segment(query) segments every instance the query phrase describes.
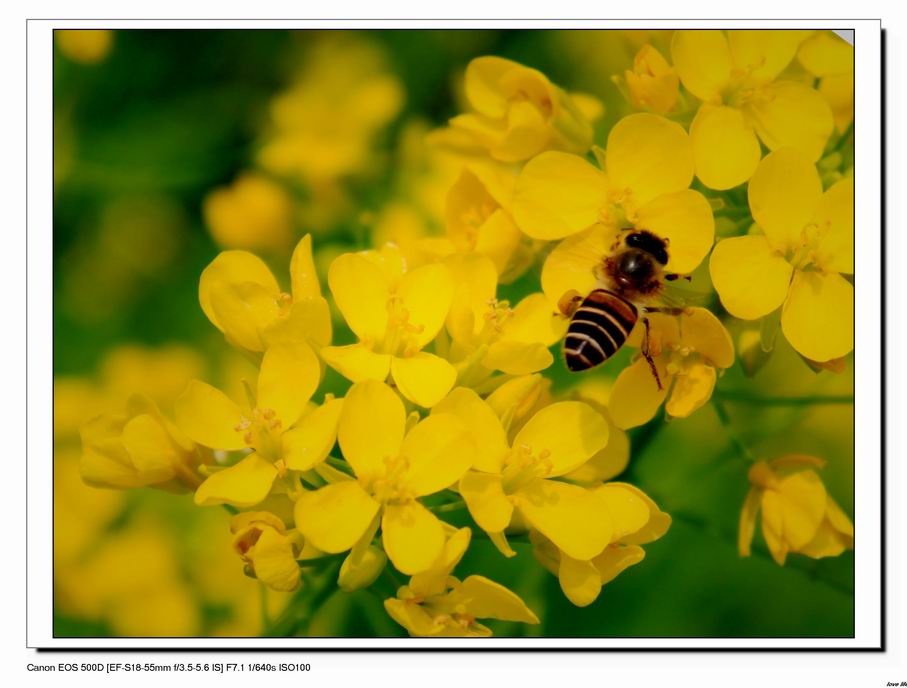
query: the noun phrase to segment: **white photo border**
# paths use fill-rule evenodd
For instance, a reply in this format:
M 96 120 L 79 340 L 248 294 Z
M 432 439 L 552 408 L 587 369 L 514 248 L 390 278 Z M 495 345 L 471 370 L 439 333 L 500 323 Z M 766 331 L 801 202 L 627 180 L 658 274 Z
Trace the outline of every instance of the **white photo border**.
M 27 593 L 26 647 L 45 649 L 234 649 L 457 650 L 885 650 L 884 514 L 885 506 L 884 462 L 883 335 L 883 237 L 882 98 L 883 40 L 880 20 L 431 20 L 265 20 L 163 20 L 35 19 L 26 21 L 27 43 L 27 381 Z M 866 228 L 855 247 L 855 264 L 859 279 L 855 287 L 855 481 L 855 621 L 853 638 L 491 638 L 487 639 L 359 638 L 55 638 L 53 634 L 52 486 L 53 306 L 52 276 L 53 262 L 53 101 L 52 78 L 53 30 L 70 28 L 157 29 L 329 29 L 450 29 L 795 28 L 820 28 L 855 32 L 855 227 Z

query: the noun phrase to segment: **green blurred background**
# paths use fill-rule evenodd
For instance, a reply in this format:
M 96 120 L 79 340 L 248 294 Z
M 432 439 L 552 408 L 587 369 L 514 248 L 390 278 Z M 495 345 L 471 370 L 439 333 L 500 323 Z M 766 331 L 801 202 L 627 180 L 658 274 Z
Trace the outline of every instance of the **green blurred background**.
M 205 198 L 251 167 L 269 130 L 272 99 L 298 79 L 316 45 L 336 37 L 308 31 L 153 31 L 118 30 L 99 59 L 55 47 L 54 92 L 55 627 L 56 635 L 258 635 L 287 600 L 243 577 L 240 562 L 230 550 L 227 512 L 194 507 L 190 498 L 146 490 L 115 494 L 82 486 L 77 476 L 78 425 L 95 413 L 114 409 L 135 387 L 151 392 L 165 408 L 191 376 L 217 382 L 240 366 L 197 305 L 198 274 L 220 249 L 207 229 L 202 210 Z M 489 622 L 496 635 L 595 636 L 839 637 L 853 635 L 853 552 L 819 562 L 792 555 L 784 568 L 774 565 L 758 535 L 753 557 L 740 559 L 736 550 L 737 518 L 748 488 L 745 463 L 711 404 L 690 419 L 665 424 L 660 418 L 633 432 L 633 459 L 622 479 L 642 487 L 675 521 L 667 536 L 646 547 L 646 559 L 607 585 L 594 605 L 580 609 L 566 601 L 556 579 L 534 562 L 528 545 L 516 544 L 519 556 L 507 561 L 485 540 L 475 539 L 457 574 L 482 573 L 518 592 L 543 621 L 539 626 Z M 597 144 L 627 107 L 611 77 L 629 67 L 636 49 L 647 40 L 663 48 L 669 32 L 559 31 L 415 31 L 373 31 L 343 38 L 366 43 L 381 56 L 381 69 L 397 78 L 406 95 L 401 109 L 369 142 L 375 159 L 367 168 L 329 180 L 331 189 L 340 188 L 353 210 L 309 221 L 304 210 L 294 221 L 295 236 L 311 230 L 326 256 L 366 245 L 372 223 L 420 170 L 406 147 L 414 121 L 427 130 L 460 111 L 459 78 L 471 57 L 493 53 L 539 68 L 559 84 L 593 94 L 605 103 L 606 115 L 597 125 Z M 716 397 L 732 428 L 758 457 L 769 458 L 792 452 L 818 455 L 829 461 L 822 479 L 847 514 L 853 514 L 853 456 L 852 359 L 843 374 L 815 374 L 780 340 L 772 358 L 754 378 L 745 377 L 739 363 L 721 379 Z M 404 635 L 372 594 L 362 592 L 330 596 L 302 632 L 317 635 Z M 834 403 L 790 404 L 740 402 L 733 390 L 766 396 L 831 397 Z M 309 179 L 289 184 L 303 207 L 318 206 L 323 189 Z M 502 290 L 504 297 L 518 297 L 539 283 L 537 269 Z M 559 360 L 551 371 L 557 389 L 567 389 L 572 381 Z M 266 255 L 276 274 L 285 278 L 287 252 Z M 342 389 L 340 377 L 330 373 L 325 385 Z M 616 360 L 604 374 L 614 376 L 623 364 Z

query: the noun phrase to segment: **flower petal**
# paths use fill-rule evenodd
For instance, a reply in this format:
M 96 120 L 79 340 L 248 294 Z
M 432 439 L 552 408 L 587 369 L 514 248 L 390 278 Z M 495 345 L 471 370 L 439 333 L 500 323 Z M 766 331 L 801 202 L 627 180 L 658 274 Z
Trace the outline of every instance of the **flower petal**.
M 272 323 L 264 329 L 263 336 L 265 343 L 269 346 L 281 343 L 307 342 L 318 350 L 330 343 L 332 335 L 332 325 L 330 307 L 326 299 L 320 297 L 297 300 L 292 304 L 288 314 L 283 317 L 279 317 Z
M 445 265 L 438 263 L 422 266 L 405 273 L 396 290 L 396 294 L 409 314 L 408 324 L 422 329 L 412 337 L 414 347 L 420 349 L 434 339 L 445 322 L 453 300 L 455 286 L 449 270 Z
M 482 365 L 493 370 L 498 370 L 509 375 L 523 375 L 533 373 L 548 368 L 554 361 L 553 356 L 546 346 L 540 343 L 529 343 L 507 340 L 491 343 L 482 361 Z
M 694 155 L 696 175 L 707 187 L 718 190 L 730 189 L 743 183 L 751 177 L 761 158 L 761 149 L 758 138 L 752 128 L 745 120 L 741 111 L 734 108 L 703 104 L 699 109 L 690 127 L 690 134 Z
M 149 483 L 165 482 L 174 476 L 174 467 L 183 461 L 177 452 L 177 448 L 167 433 L 162 423 L 149 414 L 141 414 L 134 417 L 122 428 L 122 442 L 135 467 Z
M 626 432 L 617 428 L 610 428 L 608 442 L 604 449 L 598 452 L 578 468 L 565 475 L 568 480 L 584 484 L 597 483 L 613 479 L 624 471 L 629 463 L 630 455 L 630 441 Z
M 587 606 L 596 600 L 600 593 L 602 586 L 601 577 L 598 571 L 591 561 L 583 561 L 577 560 L 561 552 L 558 573 L 558 577 L 561 588 L 567 598 L 575 605 L 579 607 Z
M 618 540 L 624 537 L 638 532 L 650 521 L 650 509 L 648 504 L 636 491 L 628 489 L 622 484 L 605 484 L 592 490 L 594 494 L 605 502 L 611 515 L 613 528 L 612 541 Z
M 235 429 L 243 420 L 240 408 L 221 391 L 203 382 L 192 380 L 174 405 L 176 425 L 193 440 L 207 447 L 228 450 L 238 450 L 246 447 L 242 434 Z
M 270 588 L 280 592 L 291 592 L 297 589 L 300 583 L 300 570 L 291 543 L 287 537 L 270 528 L 264 528 L 254 546 L 252 554 L 254 571 L 256 578 Z
M 800 45 L 798 52 L 798 58 L 803 67 L 813 75 L 817 77 L 842 74 L 852 74 L 854 69 L 854 47 L 841 37 L 830 31 L 823 31 L 815 34 Z
M 617 234 L 615 229 L 598 224 L 580 233 L 569 237 L 558 244 L 547 257 L 542 270 L 541 281 L 542 288 L 552 307 L 556 309 L 559 301 L 569 291 L 574 290 L 582 295 L 586 295 L 596 288 L 599 280 L 595 272 L 597 266 L 605 256 L 609 255 Z
M 426 597 L 443 594 L 447 587 L 447 579 L 466 552 L 471 540 L 472 534 L 471 528 L 464 527 L 456 530 L 446 541 L 441 555 L 430 569 L 411 578 L 409 587 L 417 596 Z
M 781 479 L 778 490 L 783 498 L 781 502 L 784 538 L 793 550 L 803 547 L 813 539 L 825 515 L 827 495 L 824 485 L 818 475 L 813 470 L 805 470 L 787 476 Z
M 825 270 L 849 274 L 854 273 L 854 177 L 846 177 L 836 183 L 824 193 L 819 202 L 816 217 L 816 223 L 819 227 L 820 237 L 818 246 L 815 250 L 814 263 Z
M 638 210 L 636 222 L 637 226 L 651 231 L 669 241 L 667 270 L 683 274 L 692 272 L 708 254 L 714 242 L 714 218 L 708 202 L 702 194 L 693 190 L 685 190 L 662 195 Z
M 456 369 L 446 360 L 438 356 L 424 352 L 419 352 L 413 356 L 405 357 L 393 357 L 391 364 L 391 373 L 394 381 L 402 395 L 409 400 L 428 409 L 440 401 L 452 388 L 456 380 Z
M 667 395 L 668 380 L 663 369 L 659 366 L 659 374 L 664 389 L 659 390 L 655 379 L 647 362 L 641 357 L 618 374 L 611 393 L 609 411 L 612 421 L 618 428 L 627 429 L 641 425 L 652 419 Z
M 253 506 L 263 501 L 270 491 L 277 474 L 277 468 L 270 462 L 254 453 L 249 455 L 233 466 L 210 475 L 197 489 L 194 500 L 197 505 L 202 506 L 229 504 L 241 508 Z
M 486 323 L 484 315 L 489 312 L 489 302 L 495 297 L 498 274 L 491 259 L 479 254 L 453 254 L 445 260 L 456 285 L 456 291 L 447 320 L 447 329 L 455 340 L 463 340 L 480 333 Z
M 560 239 L 588 228 L 598 220 L 600 210 L 605 204 L 607 181 L 603 173 L 579 156 L 553 151 L 540 154 L 529 161 L 522 170 L 514 191 L 513 210 L 514 218 L 522 231 L 532 238 L 545 240 Z
M 581 560 L 588 560 L 600 553 L 611 540 L 612 529 L 610 513 L 604 501 L 582 487 L 552 480 L 535 479 L 524 486 L 513 496 L 514 503 L 526 520 L 568 555 Z
M 711 397 L 717 378 L 716 369 L 710 365 L 699 363 L 687 366 L 683 371 L 676 374 L 665 408 L 667 414 L 673 418 L 686 418 L 705 404 Z
M 373 380 L 381 382 L 387 379 L 390 370 L 392 356 L 385 354 L 374 353 L 367 344 L 354 344 L 343 346 L 327 346 L 320 350 L 320 354 L 325 362 L 353 382 L 358 382 L 364 380 Z
M 840 275 L 797 271 L 791 284 L 789 296 L 782 311 L 781 326 L 786 338 L 799 353 L 812 361 L 823 362 L 842 357 L 854 349 L 854 287 Z
M 338 440 L 345 459 L 349 462 L 358 477 L 367 482 L 385 471 L 384 458 L 397 456 L 403 441 L 406 417 L 404 406 L 398 395 L 385 383 L 374 381 L 362 381 L 353 385 L 345 397 L 338 428 Z
M 404 438 L 400 453 L 409 463 L 402 478 L 417 497 L 433 494 L 457 482 L 473 463 L 475 454 L 475 444 L 467 426 L 455 415 L 448 413 L 433 413 L 413 427 Z
M 562 339 L 567 329 L 567 323 L 565 319 L 553 311 L 549 302 L 543 293 L 538 292 L 530 294 L 524 298 L 514 307 L 511 315 L 503 321 L 501 328 L 500 339 L 529 343 L 539 343 L 548 348 Z
M 505 116 L 509 103 L 506 91 L 501 86 L 501 80 L 509 73 L 526 68 L 516 62 L 495 56 L 483 56 L 471 60 L 467 67 L 464 78 L 464 87 L 466 96 L 471 106 L 483 115 L 494 118 L 501 118 Z
M 728 30 L 728 40 L 733 62 L 735 68 L 746 73 L 749 80 L 765 83 L 774 80 L 788 65 L 793 60 L 800 42 L 808 35 L 804 32 L 793 30 L 776 30 L 755 29 L 751 30 Z
M 404 574 L 411 575 L 428 570 L 442 553 L 445 541 L 443 527 L 440 520 L 416 500 L 405 504 L 389 504 L 385 507 L 382 523 L 382 540 L 387 555 L 396 568 Z
M 822 193 L 821 181 L 815 167 L 807 157 L 795 149 L 785 148 L 769 154 L 761 161 L 749 183 L 748 191 L 749 203 L 752 215 L 764 232 L 770 244 L 777 250 L 786 251 L 794 249 L 801 240 L 802 231 L 815 216 Z
M 343 399 L 331 399 L 302 418 L 296 426 L 281 435 L 282 455 L 288 468 L 301 471 L 309 470 L 326 458 L 335 444 L 340 414 L 343 406 Z
M 279 285 L 267 265 L 259 258 L 253 254 L 246 251 L 223 251 L 202 272 L 199 283 L 199 300 L 203 311 L 210 321 L 220 330 L 224 330 L 215 313 L 211 299 L 211 291 L 213 286 L 217 284 L 230 284 L 253 283 L 263 286 L 269 293 L 275 296 L 279 293 Z
M 210 287 L 210 302 L 218 322 L 228 341 L 237 346 L 253 351 L 262 351 L 267 347 L 262 334 L 277 321 L 279 316 L 279 308 L 276 298 L 276 293 L 257 283 L 245 282 L 237 284 L 216 283 Z
M 689 308 L 681 323 L 681 343 L 702 355 L 710 365 L 724 369 L 731 367 L 735 359 L 734 345 L 729 333 L 720 320 L 709 310 L 699 307 Z
M 799 150 L 813 162 L 819 159 L 834 127 L 833 113 L 826 100 L 815 90 L 798 82 L 775 82 L 760 89 L 761 93 L 745 110 L 761 140 L 772 151 L 788 146 Z
M 310 234 L 306 234 L 298 243 L 293 252 L 290 263 L 292 298 L 296 301 L 306 299 L 316 299 L 322 296 L 320 285 L 314 263 L 312 252 L 312 238 Z
M 458 488 L 461 495 L 466 502 L 471 516 L 484 531 L 491 533 L 501 532 L 509 526 L 513 515 L 513 507 L 503 490 L 501 475 L 467 471 L 460 480 Z
M 615 547 L 608 547 L 599 555 L 591 561 L 599 573 L 602 585 L 607 584 L 615 578 L 624 570 L 638 563 L 644 559 L 645 553 L 641 547 L 634 545 Z
M 721 240 L 715 247 L 710 258 L 710 273 L 713 284 L 725 309 L 736 317 L 748 320 L 757 319 L 774 311 L 782 304 L 787 296 L 793 271 L 792 266 L 774 250 L 764 236 L 752 235 Z
M 384 273 L 379 266 L 364 256 L 356 254 L 343 254 L 334 260 L 329 269 L 328 282 L 336 303 L 350 328 L 360 340 L 370 342 L 379 342 L 383 339 L 388 321 L 388 284 Z
M 459 589 L 464 598 L 467 613 L 477 618 L 535 624 L 539 623 L 539 619 L 518 595 L 501 585 L 483 576 L 473 575 L 466 578 Z
M 528 447 L 537 457 L 543 452 L 551 466 L 549 477 L 560 476 L 580 466 L 607 445 L 609 432 L 607 422 L 600 413 L 587 404 L 575 401 L 566 401 L 553 404 L 542 409 L 531 418 L 516 435 L 513 442 L 514 448 Z
M 723 32 L 715 30 L 677 30 L 672 37 L 671 52 L 674 67 L 684 86 L 699 99 L 705 102 L 716 102 L 720 100 L 721 92 L 730 79 L 732 67 L 730 48 Z
M 779 493 L 773 490 L 767 490 L 762 493 L 762 533 L 772 557 L 778 565 L 784 565 L 789 548 L 789 543 L 783 538 L 783 499 Z
M 317 490 L 303 492 L 295 506 L 295 523 L 298 530 L 321 551 L 331 553 L 343 552 L 352 548 L 367 529 L 380 509 L 380 504 L 376 501 L 355 481 L 350 480 L 328 485 Z
M 257 403 L 260 409 L 273 409 L 285 429 L 293 425 L 299 417 L 320 382 L 320 364 L 314 353 L 308 345 L 302 342 L 293 344 L 285 343 L 271 346 L 265 353 L 262 360 L 257 389 Z
M 692 181 L 694 172 L 692 145 L 686 131 L 678 124 L 658 115 L 646 113 L 631 114 L 618 121 L 609 133 L 607 145 L 607 175 L 612 186 L 620 190 L 628 190 L 631 196 L 623 205 L 638 208 L 662 195 L 687 189 Z
M 748 493 L 741 511 L 738 530 L 738 550 L 739 556 L 744 557 L 750 556 L 751 552 L 751 544 L 754 536 L 758 511 L 762 500 L 762 495 L 760 490 L 754 487 Z
M 442 400 L 432 408 L 431 416 L 441 413 L 454 415 L 464 423 L 472 437 L 475 448 L 473 467 L 478 470 L 493 473 L 499 472 L 509 449 L 505 433 L 497 416 L 491 406 L 470 388 L 458 387 L 453 390 Z
M 659 539 L 668 531 L 672 522 L 670 515 L 662 511 L 652 499 L 640 489 L 627 483 L 611 482 L 608 486 L 619 486 L 624 489 L 631 492 L 641 499 L 649 508 L 649 520 L 640 530 L 622 537 L 620 541 L 624 544 L 631 545 L 643 545 Z

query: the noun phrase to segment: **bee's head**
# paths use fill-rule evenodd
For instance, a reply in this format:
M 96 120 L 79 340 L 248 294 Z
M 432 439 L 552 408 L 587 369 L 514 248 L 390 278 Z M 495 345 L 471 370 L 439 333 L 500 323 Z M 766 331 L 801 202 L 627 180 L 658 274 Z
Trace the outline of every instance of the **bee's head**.
M 623 238 L 623 246 L 606 261 L 606 273 L 610 276 L 612 284 L 623 294 L 637 294 L 644 295 L 651 294 L 659 289 L 662 281 L 662 269 L 668 261 L 667 242 L 650 232 L 642 230 L 630 230 Z
M 668 261 L 667 246 L 667 241 L 650 232 L 643 230 L 633 230 L 625 236 L 624 242 L 627 248 L 632 249 L 637 249 L 648 254 L 658 262 L 661 266 L 665 266 Z

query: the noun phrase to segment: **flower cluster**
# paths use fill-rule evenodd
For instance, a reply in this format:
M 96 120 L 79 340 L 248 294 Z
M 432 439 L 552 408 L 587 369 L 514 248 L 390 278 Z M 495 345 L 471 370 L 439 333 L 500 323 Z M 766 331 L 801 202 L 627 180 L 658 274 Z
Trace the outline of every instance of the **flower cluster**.
M 455 575 L 472 543 L 485 539 L 500 557 L 534 560 L 557 577 L 564 594 L 576 606 L 592 605 L 605 585 L 646 556 L 643 548 L 668 534 L 672 518 L 640 487 L 618 480 L 633 455 L 629 429 L 667 418 L 684 420 L 706 406 L 735 360 L 734 318 L 780 329 L 792 347 L 813 366 L 832 368 L 853 350 L 853 177 L 837 150 L 848 122 L 840 92 L 849 72 L 827 35 L 792 31 L 676 31 L 668 56 L 646 44 L 617 82 L 631 107 L 595 146 L 602 103 L 554 83 L 538 70 L 498 57 L 478 57 L 466 68 L 464 90 L 469 110 L 427 137 L 447 185 L 443 211 L 430 223 L 373 232 L 356 250 L 320 252 L 318 236 L 304 235 L 291 255 L 287 288 L 250 248 L 279 253 L 295 230 L 292 200 L 279 180 L 253 172 L 210 196 L 204 210 L 214 236 L 225 248 L 200 275 L 199 302 L 210 323 L 257 368 L 257 378 L 242 380 L 242 396 L 193 379 L 166 416 L 150 401 L 134 398 L 123 415 L 100 417 L 83 428 L 82 476 L 95 485 L 192 490 L 198 506 L 224 505 L 232 514 L 233 547 L 247 575 L 278 592 L 306 588 L 308 569 L 326 570 L 342 592 L 367 589 L 381 596 L 388 615 L 414 636 L 490 636 L 483 619 L 536 624 L 540 618 L 520 596 L 483 574 Z M 338 82 L 324 82 L 308 73 L 273 105 L 274 129 L 259 155 L 266 172 L 334 185 L 343 175 L 364 173 L 371 142 L 403 104 L 399 84 L 380 69 L 359 70 L 362 52 L 345 55 Z M 553 352 L 569 326 L 563 302 L 609 286 L 608 259 L 634 231 L 658 238 L 667 250 L 657 293 L 633 302 L 638 317 L 621 354 L 604 367 L 608 375 L 555 384 Z M 829 557 L 853 546 L 853 527 L 814 473 L 818 459 L 790 456 L 749 468 L 751 487 L 740 523 L 740 553 L 748 555 L 759 509 L 767 549 L 780 565 L 789 553 Z M 692 290 L 706 280 L 701 305 L 671 295 L 666 282 L 693 275 Z M 339 47 L 329 43 L 315 60 L 336 59 Z M 328 106 L 325 94 L 339 89 L 344 97 Z

